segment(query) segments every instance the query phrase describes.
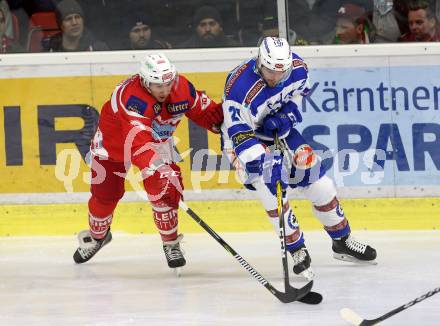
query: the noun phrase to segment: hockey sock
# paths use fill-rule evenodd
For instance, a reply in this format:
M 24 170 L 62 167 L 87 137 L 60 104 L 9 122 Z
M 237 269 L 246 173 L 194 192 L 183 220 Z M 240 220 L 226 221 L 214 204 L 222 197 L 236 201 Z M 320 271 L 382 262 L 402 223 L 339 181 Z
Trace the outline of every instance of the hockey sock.
M 315 214 L 323 224 L 325 229 L 330 236 L 330 237 L 334 239 L 344 237 L 350 233 L 350 227 L 348 221 L 345 217 L 343 210 L 337 198 L 335 196 L 328 204 L 321 206 L 314 206 L 313 210 Z
M 153 210 L 153 215 L 156 226 L 160 234 L 163 241 L 171 241 L 177 239 L 178 221 L 178 210 L 173 208 L 165 207 L 152 206 Z
M 109 229 L 112 222 L 113 215 L 111 214 L 107 216 L 103 217 L 101 217 L 93 216 L 90 212 L 89 214 L 89 221 L 90 233 L 93 238 L 97 240 L 101 239 L 105 237 Z
M 299 247 L 304 243 L 303 233 L 300 229 L 297 219 L 293 212 L 288 203 L 285 203 L 283 208 L 284 214 L 285 231 L 286 243 L 286 250 L 290 251 L 294 250 Z M 277 234 L 280 234 L 279 225 L 279 218 L 278 214 L 277 209 L 267 211 L 270 221 L 274 228 Z
M 100 199 L 93 195 L 88 201 L 89 215 L 89 222 L 90 232 L 93 238 L 100 239 L 104 238 L 107 232 L 111 225 L 113 217 L 113 212 L 116 206 L 118 201 L 108 200 L 108 201 Z

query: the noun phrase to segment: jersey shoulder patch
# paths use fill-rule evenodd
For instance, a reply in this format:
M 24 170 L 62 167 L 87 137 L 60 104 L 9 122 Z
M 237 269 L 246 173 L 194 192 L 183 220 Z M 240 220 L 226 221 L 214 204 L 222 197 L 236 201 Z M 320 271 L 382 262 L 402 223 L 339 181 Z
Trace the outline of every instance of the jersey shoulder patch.
M 228 77 L 226 82 L 224 96 L 225 100 L 230 100 L 234 101 L 238 103 L 244 103 L 248 94 L 257 82 L 257 89 L 252 90 L 251 94 L 248 99 L 250 99 L 260 91 L 263 87 L 258 81 L 261 79 L 254 69 L 255 67 L 255 58 L 245 63 L 244 65 L 240 66 L 230 73 Z
M 249 91 L 248 91 L 245 99 L 245 103 L 249 105 L 264 87 L 265 86 L 265 82 L 261 79 L 260 79 L 254 84 L 253 84 Z
M 308 69 L 308 68 L 305 62 L 301 57 L 294 53 L 292 53 L 292 63 L 293 69 L 299 68 L 300 67 L 304 68 L 307 73 Z
M 229 96 L 232 86 L 236 81 L 241 74 L 245 71 L 248 66 L 248 64 L 246 63 L 234 69 L 228 77 L 226 83 L 224 92 L 226 97 Z
M 145 101 L 133 95 L 131 95 L 128 99 L 126 105 L 127 110 L 132 111 L 140 115 L 144 115 L 146 108 L 147 110 L 148 105 Z

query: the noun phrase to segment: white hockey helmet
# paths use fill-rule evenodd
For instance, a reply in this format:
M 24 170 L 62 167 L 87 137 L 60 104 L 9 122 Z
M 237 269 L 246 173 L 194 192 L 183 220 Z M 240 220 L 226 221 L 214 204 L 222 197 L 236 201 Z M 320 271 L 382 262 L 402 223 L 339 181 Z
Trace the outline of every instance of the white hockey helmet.
M 262 66 L 274 71 L 279 71 L 284 72 L 289 70 L 292 66 L 292 56 L 289 44 L 286 39 L 282 38 L 274 37 L 267 37 L 263 39 L 260 45 L 258 55 L 258 67 L 261 69 Z
M 149 54 L 141 61 L 141 65 L 139 74 L 146 87 L 150 87 L 150 83 L 162 84 L 167 83 L 172 81 L 176 78 L 177 72 L 175 67 L 168 59 L 164 54 L 160 53 L 156 54 Z

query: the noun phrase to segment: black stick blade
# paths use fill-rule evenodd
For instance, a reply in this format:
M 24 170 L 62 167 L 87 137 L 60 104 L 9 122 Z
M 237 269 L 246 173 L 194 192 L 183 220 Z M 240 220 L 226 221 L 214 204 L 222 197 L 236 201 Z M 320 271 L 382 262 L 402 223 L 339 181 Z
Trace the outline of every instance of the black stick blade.
M 323 297 L 320 293 L 312 291 L 310 291 L 310 292 L 300 299 L 297 301 L 307 304 L 315 305 L 321 303 L 323 299 Z
M 277 290 L 272 287 L 273 290 L 275 290 L 275 294 L 271 289 L 271 291 L 281 302 L 286 303 L 290 303 L 295 301 L 299 301 L 302 302 L 304 301 L 300 301 L 307 296 L 310 292 L 312 287 L 313 287 L 313 281 L 311 281 L 303 287 L 299 289 L 293 287 L 289 285 L 285 292 L 281 292 Z M 322 296 L 321 299 L 322 301 Z

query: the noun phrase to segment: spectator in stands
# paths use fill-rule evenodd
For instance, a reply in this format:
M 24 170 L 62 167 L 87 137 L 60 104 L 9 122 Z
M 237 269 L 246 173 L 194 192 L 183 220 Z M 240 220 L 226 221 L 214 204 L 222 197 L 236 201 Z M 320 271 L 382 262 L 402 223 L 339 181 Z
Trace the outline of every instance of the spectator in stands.
M 399 26 L 398 18 L 399 12 L 395 10 L 394 5 L 394 0 L 374 0 L 374 7 L 372 19 L 373 24 L 375 27 L 375 33 L 374 42 L 377 43 L 396 42 L 402 33 Z
M 53 36 L 43 44 L 44 50 L 52 52 L 77 51 L 93 51 L 108 50 L 108 46 L 102 41 L 95 40 L 91 33 L 85 28 L 84 21 L 84 14 L 80 5 L 74 0 L 62 0 L 56 7 L 56 12 L 57 20 L 62 32 Z
M 261 35 L 264 18 L 270 15 L 266 8 L 270 2 L 262 0 L 254 0 L 252 1 L 239 1 L 236 9 L 240 15 L 235 14 L 238 24 L 238 37 L 239 43 L 243 46 L 249 46 L 254 47 L 259 42 Z M 271 4 L 276 7 L 276 2 L 270 1 Z
M 400 42 L 440 42 L 440 27 L 438 24 L 433 10 L 427 1 L 419 0 L 410 2 L 408 6 L 408 20 L 409 32 L 401 36 L 399 39 Z
M 369 34 L 372 25 L 369 23 L 366 9 L 353 3 L 346 3 L 340 7 L 337 13 L 336 28 L 336 36 L 334 44 L 363 44 L 370 43 Z
M 179 45 L 179 47 L 186 48 L 197 48 L 224 47 L 239 46 L 239 43 L 232 39 L 225 36 L 223 32 L 222 21 L 219 11 L 215 8 L 210 6 L 202 6 L 194 13 L 193 19 L 194 35 Z
M 0 53 L 12 53 L 23 52 L 23 49 L 9 37 L 8 38 L 7 32 L 7 28 L 6 24 L 7 20 L 7 15 L 11 13 L 10 12 L 4 9 L 3 4 L 0 8 Z
M 145 15 L 138 15 L 132 19 L 128 26 L 129 45 L 127 49 L 139 50 L 144 49 L 167 49 L 172 47 L 168 42 L 155 38 L 152 30 L 151 23 L 150 19 Z
M 0 11 L 1 9 L 5 18 L 4 27 L 5 28 L 4 35 L 5 35 L 10 39 L 14 39 L 14 35 L 12 18 L 9 6 L 7 1 L 5 0 L 0 0 Z

